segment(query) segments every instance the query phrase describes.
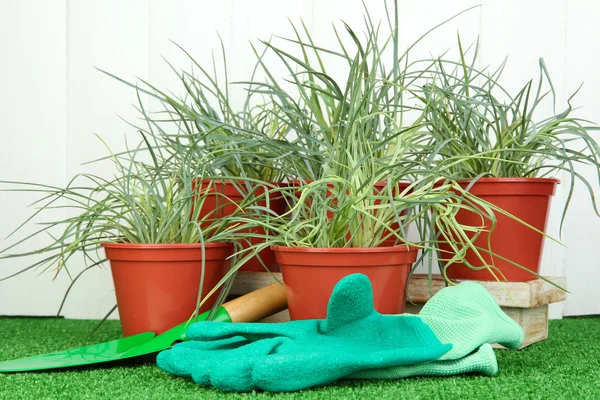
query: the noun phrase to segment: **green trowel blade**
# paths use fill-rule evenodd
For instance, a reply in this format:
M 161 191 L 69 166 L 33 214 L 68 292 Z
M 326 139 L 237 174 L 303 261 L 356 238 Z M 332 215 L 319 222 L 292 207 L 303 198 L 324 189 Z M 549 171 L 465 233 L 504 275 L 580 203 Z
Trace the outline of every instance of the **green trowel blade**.
M 190 323 L 185 322 L 157 336 L 152 332 L 146 332 L 120 339 L 98 344 L 47 354 L 0 362 L 0 373 L 34 371 L 73 367 L 95 364 L 125 359 L 154 353 L 171 347 L 174 342 L 184 339 L 184 333 Z M 226 322 L 232 322 L 229 314 L 224 307 L 220 307 L 211 321 Z M 210 313 L 206 312 L 198 317 L 198 321 L 205 321 Z
M 63 368 L 100 363 L 120 359 L 120 356 L 137 347 L 151 340 L 156 335 L 152 332 L 145 332 L 136 335 L 103 343 L 47 354 L 0 362 L 0 372 L 16 372 Z

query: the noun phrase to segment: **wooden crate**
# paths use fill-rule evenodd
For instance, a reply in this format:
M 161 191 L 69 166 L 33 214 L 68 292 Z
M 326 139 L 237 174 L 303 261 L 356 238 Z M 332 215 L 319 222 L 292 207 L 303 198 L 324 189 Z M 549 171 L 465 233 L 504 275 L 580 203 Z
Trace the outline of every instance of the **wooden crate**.
M 525 332 L 525 341 L 523 347 L 548 338 L 548 304 L 562 301 L 566 299 L 566 292 L 541 279 L 525 282 L 479 282 L 490 291 L 504 311 L 512 318 L 522 326 Z M 444 288 L 445 284 L 441 276 L 434 276 L 430 290 L 427 275 L 414 275 L 409 282 L 406 312 L 411 313 L 417 313 L 433 294 Z M 249 272 L 238 273 L 231 292 L 232 295 L 242 295 L 282 279 L 281 273 Z M 289 314 L 286 310 L 264 320 L 268 322 L 278 322 L 289 321 Z M 547 279 L 566 289 L 566 277 L 547 277 Z
M 478 282 L 490 291 L 505 313 L 522 326 L 525 332 L 525 341 L 523 347 L 548 338 L 548 304 L 562 301 L 566 299 L 566 292 L 541 279 L 525 282 Z M 445 287 L 443 279 L 439 276 L 435 276 L 431 283 L 431 293 L 429 287 L 429 283 L 426 275 L 414 275 L 409 283 L 408 300 L 406 312 L 417 313 L 433 294 Z M 566 289 L 566 277 L 547 277 L 548 280 Z M 496 345 L 497 349 L 503 346 Z

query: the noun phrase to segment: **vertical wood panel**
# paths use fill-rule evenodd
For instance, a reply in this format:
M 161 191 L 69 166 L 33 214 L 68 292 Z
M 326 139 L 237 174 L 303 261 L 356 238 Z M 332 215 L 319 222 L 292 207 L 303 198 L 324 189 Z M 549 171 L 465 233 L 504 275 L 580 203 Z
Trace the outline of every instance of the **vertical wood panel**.
M 596 285 L 600 280 L 600 270 L 597 265 L 600 258 L 599 234 L 600 230 L 600 219 L 595 215 L 585 187 L 578 183 L 575 188 L 576 192 L 566 221 L 564 237 L 568 245 L 565 258 L 565 271 L 569 281 L 569 286 L 572 290 L 565 303 L 565 315 L 600 314 L 600 296 Z M 600 77 L 596 66 L 600 60 L 600 54 L 597 39 L 600 35 L 600 8 L 597 2 L 578 0 L 568 0 L 566 15 L 567 15 L 565 80 L 561 89 L 566 94 L 572 93 L 583 83 L 581 90 L 575 98 L 572 104 L 582 108 L 576 111 L 577 116 L 600 123 L 600 99 L 598 95 L 600 88 Z M 600 195 L 596 169 L 590 166 L 579 170 L 595 188 L 596 200 Z M 594 132 L 592 136 L 599 137 L 598 132 Z
M 405 48 L 412 44 L 428 31 L 436 26 L 441 25 L 426 36 L 410 53 L 410 60 L 425 58 L 430 56 L 437 57 L 447 52 L 448 56 L 456 57 L 458 53 L 457 34 L 460 33 L 461 41 L 464 47 L 474 44 L 478 37 L 480 30 L 481 9 L 477 0 L 463 0 L 442 2 L 437 0 L 429 0 L 416 2 L 407 0 L 401 0 L 399 6 L 400 36 L 401 42 Z
M 162 58 L 166 59 L 177 69 L 194 70 L 200 76 L 196 68 L 192 68 L 192 62 L 170 40 L 180 45 L 204 68 L 213 73 L 213 54 L 219 82 L 224 86 L 225 78 L 221 40 L 223 45 L 227 62 L 227 77 L 230 83 L 229 89 L 233 104 L 239 106 L 243 103 L 244 92 L 241 85 L 230 84 L 233 82 L 249 80 L 255 60 L 249 41 L 257 45 L 258 39 L 267 40 L 274 34 L 284 34 L 290 31 L 288 17 L 294 19 L 300 16 L 309 16 L 307 1 L 289 2 L 282 2 L 274 0 L 246 1 L 229 0 L 224 2 L 204 3 L 189 1 L 178 1 L 174 3 L 167 3 L 160 1 L 151 1 L 151 40 L 150 61 L 151 81 L 178 94 L 182 93 L 183 88 L 177 77 Z
M 295 38 L 290 20 L 296 25 L 298 29 L 302 29 L 300 20 L 304 21 L 308 29 L 312 27 L 311 1 L 305 0 L 288 1 L 270 0 L 232 0 L 232 9 L 231 22 L 229 34 L 231 41 L 228 52 L 228 60 L 230 68 L 230 82 L 248 81 L 256 62 L 256 57 L 250 46 L 250 42 L 255 46 L 259 52 L 265 47 L 258 40 L 268 41 L 272 38 L 273 44 L 288 51 L 294 51 L 298 46 L 273 37 L 278 36 L 289 38 Z M 271 72 L 282 81 L 289 78 L 290 74 L 273 52 L 269 51 L 265 55 L 264 60 Z M 234 107 L 242 107 L 246 94 L 244 85 L 231 85 L 230 94 L 234 100 Z M 263 74 L 258 74 L 255 79 L 263 80 Z
M 0 121 L 0 154 L 4 167 L 1 179 L 33 181 L 62 185 L 75 173 L 85 170 L 108 175 L 111 167 L 99 165 L 81 167 L 81 163 L 107 154 L 92 134 L 97 132 L 116 150 L 123 146 L 125 134 L 131 138 L 134 133 L 118 116 L 131 121 L 137 117 L 132 105 L 136 100 L 134 91 L 94 70 L 95 65 L 130 80 L 139 76 L 177 93 L 180 88 L 177 78 L 161 58 L 165 57 L 177 67 L 189 68 L 190 64 L 169 40 L 179 43 L 204 65 L 211 65 L 211 49 L 219 50 L 218 30 L 226 47 L 231 81 L 248 79 L 254 58 L 246 41 L 269 38 L 271 34 L 290 36 L 288 17 L 297 22 L 303 17 L 318 44 L 329 48 L 337 44 L 330 24 L 343 19 L 359 32 L 364 31 L 363 4 L 357 0 L 248 1 L 230 0 L 217 2 L 140 0 L 125 2 L 114 0 L 96 2 L 89 0 L 52 2 L 0 0 L 0 47 L 4 53 L 0 67 Z M 574 104 L 585 106 L 578 115 L 599 121 L 596 111 L 600 106 L 596 94 L 600 81 L 593 67 L 599 57 L 594 39 L 599 33 L 600 8 L 593 2 L 581 0 L 548 2 L 541 0 L 517 1 L 486 0 L 481 8 L 462 16 L 425 39 L 410 59 L 456 50 L 456 31 L 460 30 L 463 43 L 471 43 L 481 34 L 481 66 L 496 65 L 509 54 L 504 80 L 511 89 L 522 86 L 529 78 L 537 78 L 538 57 L 545 57 L 559 95 L 559 108 L 583 80 L 585 84 Z M 562 237 L 568 249 L 546 240 L 542 272 L 551 275 L 567 274 L 572 292 L 564 306 L 566 315 L 600 313 L 598 294 L 586 283 L 600 277 L 592 262 L 600 256 L 594 233 L 600 229 L 600 220 L 594 216 L 584 188 L 578 186 Z M 29 273 L 19 278 L 0 283 L 0 314 L 50 315 L 56 311 L 66 284 L 66 278 L 51 282 L 52 274 Z M 436 0 L 417 2 L 400 0 L 401 43 L 406 46 L 435 24 L 480 1 L 465 0 L 451 2 Z M 110 272 L 105 268 L 91 273 L 76 287 L 64 313 L 69 317 L 100 318 L 114 301 Z M 4 237 L 33 210 L 24 207 L 36 197 L 26 194 L 0 193 L 1 218 L 0 233 Z M 565 202 L 566 185 L 561 185 L 555 196 L 549 223 L 549 234 L 556 236 L 561 204 Z M 31 260 L 0 261 L 0 276 L 28 264 Z M 368 1 L 372 20 L 386 20 L 383 2 Z M 285 77 L 288 73 L 272 58 L 275 74 Z M 232 89 L 235 104 L 241 104 L 241 89 Z M 344 68 L 334 62 L 330 73 L 335 76 Z M 41 240 L 27 243 L 28 249 L 46 243 Z M 594 171 L 584 169 L 584 174 L 593 179 Z M 562 310 L 554 308 L 550 315 L 557 317 Z M 59 218 L 65 214 L 59 211 L 49 216 Z M 293 47 L 275 39 L 278 46 Z M 2 240 L 3 247 L 12 241 Z
M 6 0 L 0 3 L 0 48 L 2 52 L 0 67 L 0 155 L 2 162 L 1 180 L 38 182 L 53 185 L 63 185 L 66 155 L 64 145 L 66 130 L 66 1 L 49 2 Z M 52 315 L 58 308 L 60 297 L 66 286 L 66 279 L 51 280 L 55 274 L 47 272 L 38 277 L 38 272 L 30 271 L 16 278 L 0 282 L 0 315 Z M 29 193 L 12 193 L 0 192 L 0 249 L 5 247 L 39 228 L 30 223 L 14 238 L 5 240 L 7 235 L 36 210 L 26 206 L 41 196 Z M 0 260 L 0 278 L 22 269 L 41 257 L 31 257 L 27 259 Z M 47 242 L 44 236 L 12 251 L 28 251 L 45 246 Z M 65 213 L 59 210 L 45 214 L 47 219 L 61 218 Z
M 458 31 L 464 46 L 468 46 L 476 42 L 480 29 L 480 9 L 476 8 L 465 11 L 479 3 L 469 0 L 464 0 L 448 2 L 433 0 L 415 2 L 403 0 L 399 2 L 399 31 L 400 51 L 404 52 L 430 30 L 434 29 L 417 43 L 410 51 L 407 57 L 410 62 L 438 57 L 445 53 L 449 57 L 458 58 Z M 422 265 L 417 266 L 416 273 L 427 273 L 429 260 L 425 259 Z M 413 240 L 420 240 L 414 226 L 408 233 Z M 434 273 L 439 272 L 436 263 L 433 267 Z M 406 98 L 408 103 L 414 103 L 414 99 Z
M 483 2 L 481 9 L 481 40 L 482 44 L 480 67 L 497 66 L 508 56 L 508 63 L 504 71 L 505 76 L 503 80 L 512 91 L 525 85 L 527 81 L 533 78 L 537 79 L 539 74 L 538 61 L 540 57 L 544 58 L 552 78 L 557 83 L 562 82 L 565 51 L 566 10 L 564 1 L 557 1 L 549 2 L 542 0 L 521 1 L 517 0 L 489 0 Z M 559 100 L 564 101 L 568 96 L 562 95 Z M 550 104 L 546 104 L 546 111 L 550 111 Z
M 507 56 L 508 60 L 501 82 L 514 95 L 531 79 L 537 82 L 539 75 L 539 58 L 543 56 L 554 83 L 559 89 L 564 79 L 564 68 L 565 46 L 564 35 L 566 26 L 564 1 L 547 2 L 542 0 L 524 1 L 513 0 L 507 1 L 492 0 L 483 2 L 481 26 L 481 55 L 479 67 L 496 69 Z M 551 240 L 545 239 L 540 273 L 544 275 L 560 276 L 564 275 L 564 267 L 565 247 Z M 566 185 L 559 185 L 550 210 L 547 233 L 554 238 L 559 238 L 559 228 L 562 206 L 566 200 Z M 552 112 L 552 103 L 547 101 L 540 105 L 537 119 L 542 119 Z M 559 318 L 562 314 L 563 303 L 550 305 L 550 314 L 552 318 Z M 559 90 L 557 99 L 559 107 L 563 106 L 567 94 Z M 558 178 L 563 179 L 564 175 L 556 172 Z M 569 281 L 569 288 L 575 282 Z
M 214 49 L 218 71 L 222 70 L 219 35 L 223 41 L 224 46 L 228 49 L 230 41 L 229 37 L 231 21 L 231 9 L 230 0 L 225 1 L 213 2 L 186 0 L 179 0 L 168 2 L 160 0 L 150 0 L 150 25 L 149 74 L 146 78 L 153 84 L 179 95 L 183 94 L 185 89 L 177 76 L 167 64 L 166 60 L 178 70 L 183 69 L 191 72 L 193 63 L 173 42 L 182 47 L 200 64 L 205 68 L 212 70 L 211 54 Z
M 313 19 L 312 32 L 317 46 L 333 50 L 339 53 L 343 52 L 339 40 L 346 49 L 351 58 L 359 52 L 343 23 L 347 24 L 364 45 L 366 41 L 367 28 L 365 20 L 365 8 L 360 0 L 330 0 L 328 1 L 315 1 L 313 7 Z M 332 55 L 322 54 L 327 74 L 335 79 L 340 87 L 345 87 L 349 70 L 348 62 L 342 58 Z M 391 32 L 387 24 L 385 3 L 381 1 L 366 2 L 369 8 L 369 16 L 374 25 L 381 24 L 380 38 L 384 40 L 389 37 Z M 335 36 L 336 29 L 340 39 Z
M 566 27 L 565 12 L 565 2 L 559 1 L 549 3 L 543 0 L 523 1 L 514 0 L 506 1 L 493 0 L 484 2 L 482 8 L 481 55 L 479 67 L 497 68 L 507 56 L 508 60 L 501 82 L 514 95 L 530 80 L 537 82 L 539 75 L 539 58 L 543 56 L 554 83 L 559 89 L 564 78 L 564 68 L 565 46 L 564 35 Z M 545 239 L 541 270 L 540 274 L 558 276 L 564 275 L 564 265 L 565 247 L 551 240 Z M 566 185 L 559 185 L 550 210 L 547 233 L 554 238 L 559 238 L 559 227 L 562 208 L 566 198 Z M 552 104 L 550 100 L 540 105 L 536 119 L 543 119 L 552 112 Z M 563 303 L 550 306 L 551 317 L 556 318 L 561 317 Z M 567 94 L 560 90 L 557 94 L 558 108 L 563 107 Z M 563 174 L 557 172 L 556 176 L 560 179 L 564 178 Z M 576 282 L 569 280 L 569 287 Z
M 148 75 L 149 19 L 149 3 L 145 0 L 126 1 L 112 0 L 100 1 L 69 1 L 68 30 L 69 34 L 68 117 L 68 177 L 81 172 L 92 172 L 109 178 L 113 170 L 111 162 L 84 166 L 80 164 L 108 155 L 107 151 L 94 134 L 100 135 L 111 147 L 114 152 L 123 150 L 126 134 L 130 143 L 138 143 L 140 139 L 133 129 L 118 117 L 133 122 L 139 117 L 133 106 L 136 102 L 136 95 L 134 90 L 99 72 L 94 67 L 103 69 L 125 79 L 135 82 L 136 76 Z M 86 273 L 73 289 L 65 308 L 65 316 L 72 318 L 101 318 L 115 303 L 113 283 L 109 269 L 105 267 L 93 269 Z M 83 268 L 83 259 L 80 266 L 73 271 Z

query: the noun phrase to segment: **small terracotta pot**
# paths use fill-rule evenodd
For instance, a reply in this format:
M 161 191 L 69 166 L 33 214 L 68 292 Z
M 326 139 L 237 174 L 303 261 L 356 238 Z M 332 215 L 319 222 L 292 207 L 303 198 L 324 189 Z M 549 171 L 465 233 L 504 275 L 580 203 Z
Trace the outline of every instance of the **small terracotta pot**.
M 373 193 L 376 195 L 381 194 L 385 194 L 388 183 L 384 181 L 374 183 Z M 411 184 L 411 182 L 398 182 L 396 190 L 393 195 L 397 195 L 404 192 Z M 383 242 L 379 247 L 388 247 L 398 245 L 397 241 L 395 237 L 391 237 Z M 302 185 L 302 181 L 298 180 L 294 180 L 290 182 L 291 186 L 299 187 Z M 393 231 L 397 231 L 401 228 L 398 223 L 394 222 L 391 226 Z M 329 218 L 333 218 L 333 211 L 327 211 L 327 215 Z M 387 229 L 382 232 L 382 237 L 386 236 L 390 233 Z M 301 194 L 299 190 L 295 194 L 299 199 Z M 408 215 L 406 210 L 399 215 L 404 216 Z M 307 180 L 303 182 L 309 183 L 314 182 L 314 180 Z M 405 227 L 405 234 L 408 230 L 408 227 Z M 350 238 L 350 234 L 348 234 L 348 239 Z M 380 204 L 379 200 L 376 204 Z M 332 193 L 326 193 L 329 195 Z
M 407 279 L 413 263 L 417 260 L 418 249 L 414 247 L 399 246 L 370 248 L 300 248 L 272 246 L 282 269 L 291 320 L 322 319 L 326 317 L 328 302 L 335 284 L 345 276 L 355 273 L 365 274 L 371 281 L 373 288 L 374 308 L 382 314 L 398 314 L 404 312 L 406 298 L 405 293 Z
M 551 196 L 555 193 L 556 185 L 561 181 L 551 178 L 481 178 L 469 189 L 470 193 L 495 205 L 539 230 L 545 232 Z M 490 233 L 482 233 L 475 242 L 476 246 L 488 249 L 488 240 L 491 240 L 491 251 L 534 272 L 539 273 L 544 237 L 543 235 L 499 212 L 495 212 L 497 221 L 495 229 Z M 479 252 L 488 265 L 495 265 L 502 273 L 507 281 L 516 282 L 538 279 L 535 275 L 516 266 L 498 257 L 494 257 L 481 251 Z M 497 279 L 486 269 L 474 270 L 461 263 L 453 263 L 446 271 L 449 279 L 493 281 Z M 491 229 L 492 225 L 489 219 L 482 220 L 478 214 L 467 210 L 460 210 L 455 218 L 460 224 L 477 227 L 484 225 L 486 229 Z M 482 266 L 481 262 L 470 249 L 464 258 L 474 266 Z M 441 242 L 442 258 L 453 254 L 449 245 Z M 466 188 L 471 181 L 458 181 L 462 188 Z M 496 271 L 499 280 L 505 279 Z
M 207 190 L 208 193 L 199 214 L 200 219 L 206 218 L 201 225 L 203 227 L 209 226 L 215 219 L 219 219 L 231 215 L 239 209 L 236 204 L 241 204 L 245 198 L 245 194 L 241 193 L 231 181 L 227 181 L 208 179 L 194 181 L 193 185 L 193 190 Z M 287 204 L 282 193 L 269 193 L 269 209 L 280 215 L 286 211 Z M 260 258 L 266 267 L 272 272 L 276 272 L 280 271 L 280 267 L 276 262 L 274 254 L 270 248 L 266 248 L 259 253 Z M 251 271 L 258 272 L 265 271 L 265 269 L 257 257 L 253 257 L 244 264 L 239 271 Z M 240 243 L 243 249 L 264 242 L 264 240 L 256 238 L 251 238 L 249 243 L 245 240 Z M 264 229 L 260 227 L 248 229 L 248 233 L 253 233 L 259 235 L 265 235 Z M 265 186 L 260 186 L 254 193 L 256 197 L 265 195 Z M 255 205 L 263 207 L 267 207 L 267 200 L 256 201 Z M 274 182 L 270 185 L 282 187 L 288 184 Z M 241 182 L 237 185 L 245 188 L 244 183 Z
M 148 331 L 159 334 L 189 319 L 196 308 L 201 276 L 202 262 L 202 248 L 200 244 L 148 244 L 102 243 L 111 266 L 121 324 L 124 336 L 129 336 Z M 205 261 L 204 284 L 202 288 L 202 299 L 221 280 L 229 268 L 229 261 L 225 260 L 233 253 L 233 245 L 229 243 L 205 243 Z M 200 312 L 211 310 L 217 299 L 220 292 L 215 292 L 200 308 Z

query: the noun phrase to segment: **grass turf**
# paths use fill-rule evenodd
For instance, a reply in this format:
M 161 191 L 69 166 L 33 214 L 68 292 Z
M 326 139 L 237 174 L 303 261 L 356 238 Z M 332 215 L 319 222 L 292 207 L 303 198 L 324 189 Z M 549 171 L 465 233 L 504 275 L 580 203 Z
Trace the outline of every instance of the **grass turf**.
M 229 394 L 216 390 L 199 387 L 190 381 L 172 376 L 160 370 L 154 365 L 152 356 L 145 359 L 136 359 L 100 366 L 39 373 L 0 374 L 0 399 L 83 399 L 87 398 L 144 399 L 197 398 L 201 399 L 234 398 L 272 398 L 282 397 L 298 399 L 362 398 L 369 399 L 436 399 L 440 398 L 509 399 L 587 399 L 600 398 L 600 318 L 577 318 L 550 322 L 550 338 L 520 351 L 496 350 L 500 369 L 500 375 L 494 378 L 473 375 L 441 378 L 414 378 L 396 381 L 342 381 L 330 386 L 286 394 L 255 393 L 241 394 Z M 83 321 L 30 318 L 0 318 L 0 360 L 33 355 L 107 341 L 119 337 L 120 327 L 117 321 L 107 321 L 93 336 L 89 335 L 97 321 Z

